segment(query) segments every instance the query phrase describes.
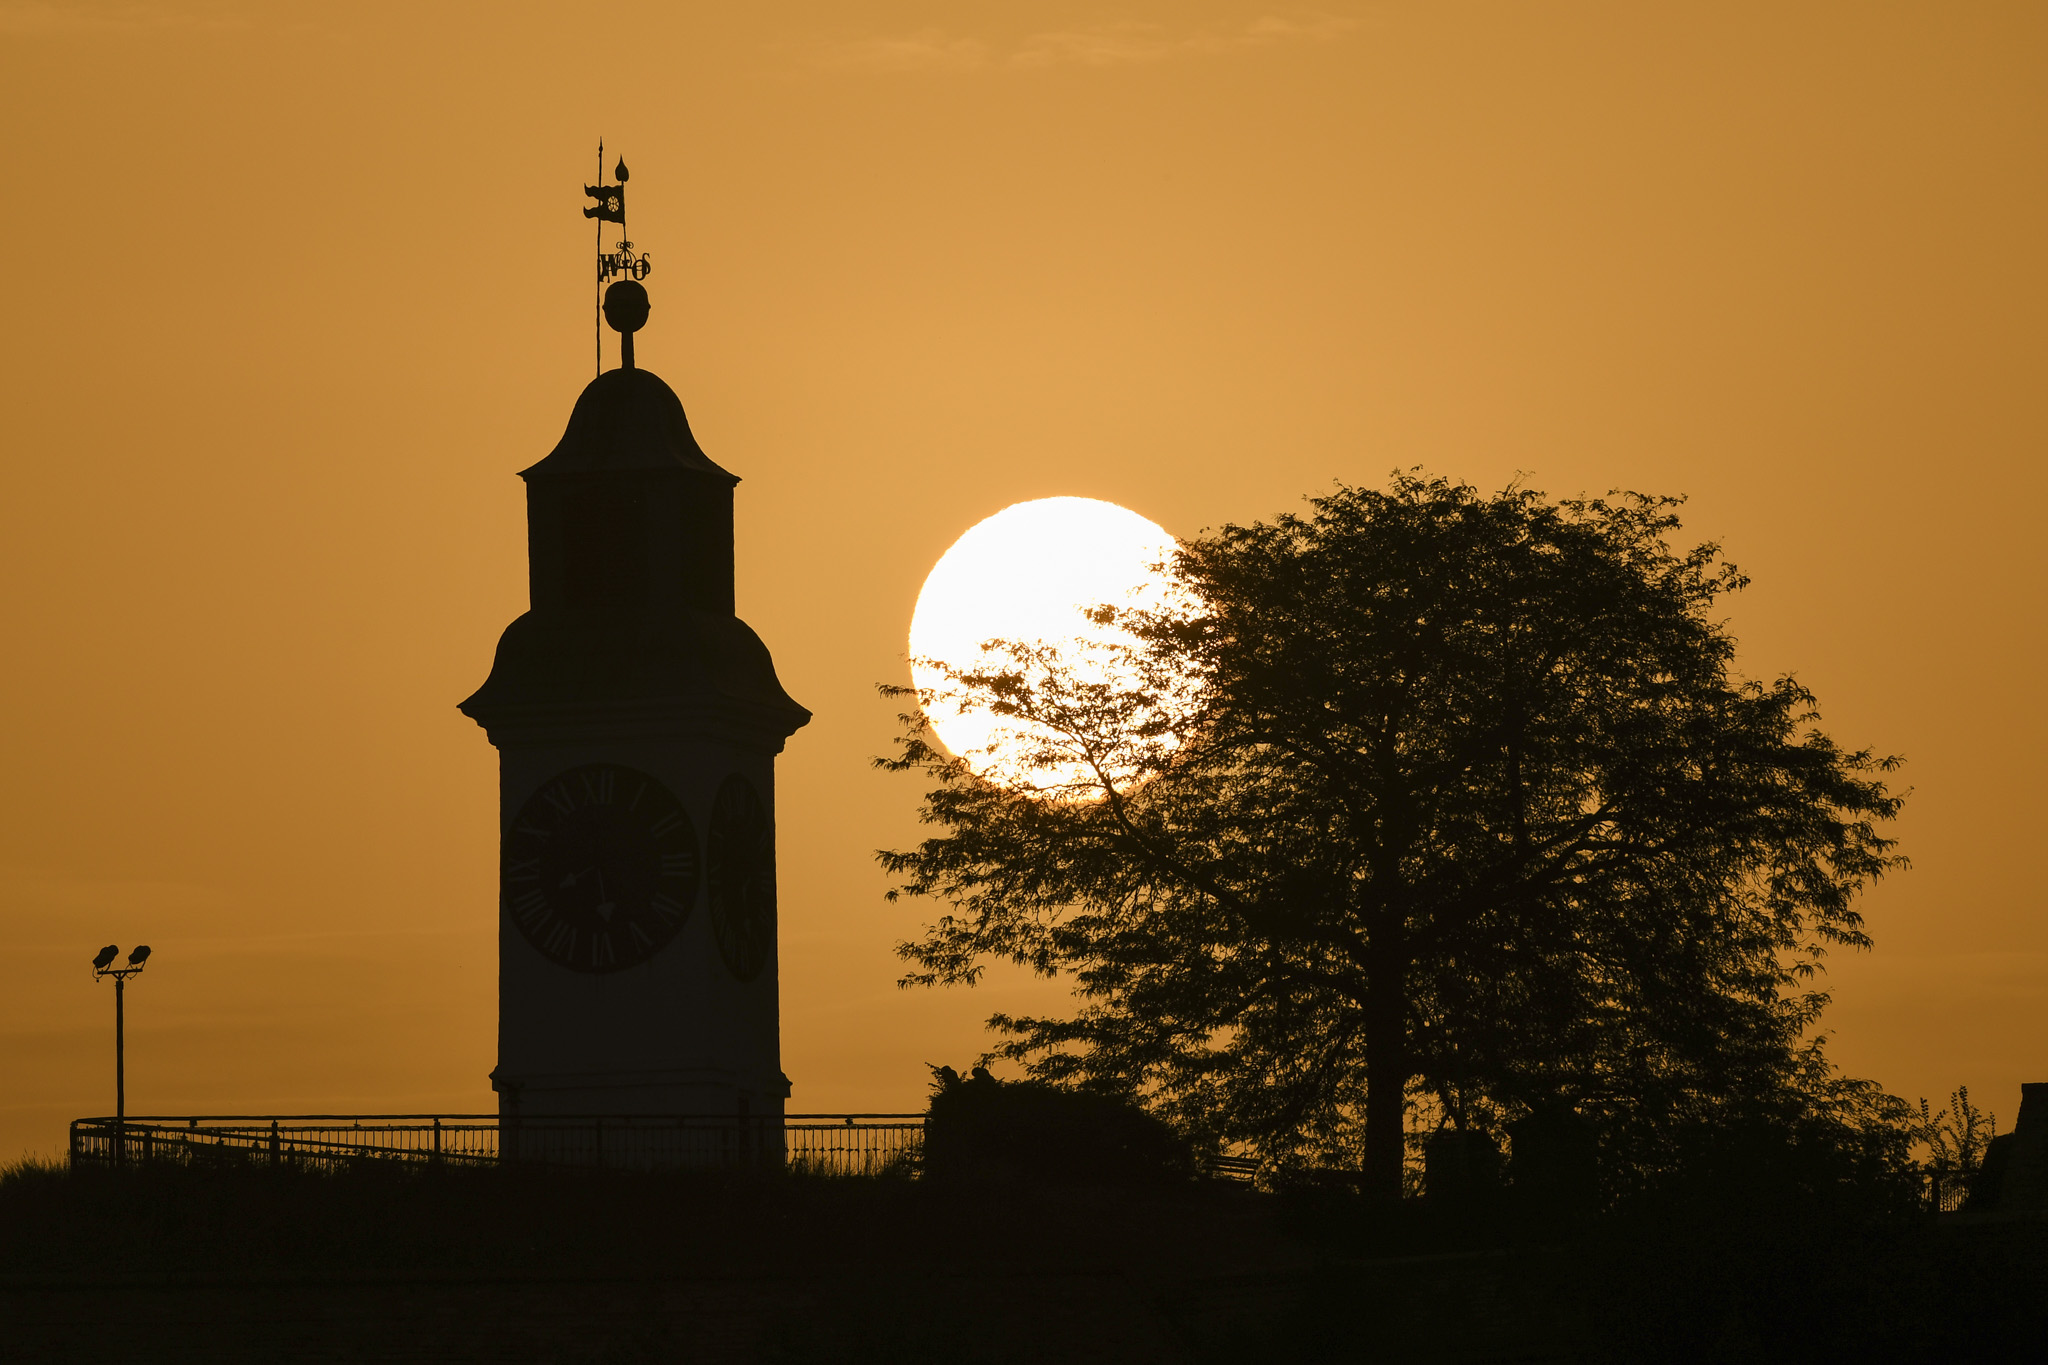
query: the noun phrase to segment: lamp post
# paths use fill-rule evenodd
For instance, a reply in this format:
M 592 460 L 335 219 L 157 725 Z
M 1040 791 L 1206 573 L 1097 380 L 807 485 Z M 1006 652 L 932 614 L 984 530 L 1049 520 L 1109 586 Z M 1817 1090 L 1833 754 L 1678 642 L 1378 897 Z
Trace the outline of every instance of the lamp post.
M 142 971 L 151 953 L 149 945 L 138 946 L 130 953 L 126 965 L 118 967 L 112 965 L 119 952 L 118 945 L 108 945 L 96 955 L 93 963 L 95 979 L 111 977 L 115 981 L 116 1025 L 116 1130 L 112 1151 L 114 1161 L 118 1164 L 123 1160 L 125 1152 L 125 1006 L 124 999 L 126 980 Z

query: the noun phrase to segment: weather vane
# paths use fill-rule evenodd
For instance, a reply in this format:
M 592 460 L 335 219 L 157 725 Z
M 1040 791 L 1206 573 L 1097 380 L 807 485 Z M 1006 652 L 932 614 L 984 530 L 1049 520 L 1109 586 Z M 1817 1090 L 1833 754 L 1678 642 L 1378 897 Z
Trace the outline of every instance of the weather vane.
M 620 156 L 614 174 L 617 184 L 605 185 L 604 150 L 601 138 L 598 147 L 598 184 L 584 186 L 584 193 L 596 203 L 582 211 L 584 216 L 597 222 L 596 284 L 602 289 L 595 311 L 622 334 L 622 368 L 634 368 L 633 334 L 645 322 L 649 307 L 646 291 L 638 282 L 652 272 L 650 256 L 635 251 L 633 242 L 626 238 L 626 187 L 630 172 Z M 604 246 L 604 223 L 618 223 L 621 233 L 613 251 L 607 252 Z M 601 325 L 597 331 L 597 369 L 601 374 Z M 602 288 L 608 280 L 613 282 L 609 288 Z

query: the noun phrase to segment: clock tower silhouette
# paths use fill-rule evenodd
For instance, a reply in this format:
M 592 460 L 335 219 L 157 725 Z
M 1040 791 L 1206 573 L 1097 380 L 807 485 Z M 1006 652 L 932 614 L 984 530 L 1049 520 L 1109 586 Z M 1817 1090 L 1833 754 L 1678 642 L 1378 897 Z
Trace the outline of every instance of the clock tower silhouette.
M 734 611 L 733 490 L 738 480 L 703 453 L 676 394 L 654 373 L 634 367 L 632 339 L 649 312 L 646 290 L 630 277 L 609 287 L 603 312 L 621 336 L 622 363 L 585 387 L 555 448 L 520 474 L 526 485 L 531 608 L 504 630 L 488 680 L 460 705 L 500 752 L 499 1046 L 492 1082 L 508 1134 L 525 1118 L 580 1115 L 781 1115 L 790 1084 L 780 1069 L 773 758 L 811 716 L 780 687 L 768 649 Z

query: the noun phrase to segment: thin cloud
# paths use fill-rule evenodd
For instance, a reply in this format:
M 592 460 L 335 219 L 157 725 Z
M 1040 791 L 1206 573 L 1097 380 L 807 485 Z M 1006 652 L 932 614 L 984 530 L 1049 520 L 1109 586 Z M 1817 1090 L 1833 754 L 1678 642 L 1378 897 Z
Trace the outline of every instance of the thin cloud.
M 1247 25 L 1242 36 L 1244 42 L 1257 43 L 1303 39 L 1329 40 L 1359 27 L 1361 21 L 1354 17 L 1320 14 L 1314 16 L 1290 18 L 1276 15 L 1263 16 Z
M 950 37 L 938 29 L 927 29 L 900 36 L 858 39 L 821 48 L 814 59 L 817 65 L 877 71 L 958 70 L 976 69 L 990 65 L 990 47 L 978 39 Z
M 249 27 L 246 16 L 227 13 L 216 7 L 184 8 L 150 4 L 58 3 L 53 0 L 0 0 L 0 32 L 15 34 L 63 34 L 67 33 L 158 30 L 170 28 L 233 29 Z
M 1011 66 L 1038 67 L 1068 64 L 1103 66 L 1155 63 L 1185 56 L 1222 53 L 1301 40 L 1329 41 L 1359 26 L 1356 19 L 1330 15 L 1295 17 L 1264 15 L 1236 29 L 1221 31 L 1206 29 L 1177 33 L 1163 25 L 1132 22 L 1096 25 L 1033 35 L 1009 56 Z
M 895 72 L 938 70 L 966 71 L 997 67 L 1028 69 L 1067 66 L 1107 67 L 1151 64 L 1192 56 L 1221 54 L 1302 41 L 1328 41 L 1342 36 L 1361 25 L 1356 18 L 1321 13 L 1302 15 L 1265 14 L 1232 29 L 1178 29 L 1162 24 L 1127 21 L 1040 32 L 1007 47 L 930 28 L 899 36 L 863 38 L 824 46 L 815 51 L 814 64 L 837 68 Z

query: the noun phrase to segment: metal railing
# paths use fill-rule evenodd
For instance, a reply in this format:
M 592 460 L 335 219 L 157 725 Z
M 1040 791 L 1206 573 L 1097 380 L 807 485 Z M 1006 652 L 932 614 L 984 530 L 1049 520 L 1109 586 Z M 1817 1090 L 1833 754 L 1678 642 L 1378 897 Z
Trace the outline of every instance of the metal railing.
M 1967 1171 L 1926 1170 L 1927 1205 L 1931 1211 L 1939 1213 L 1953 1213 L 1963 1209 L 1970 1193 L 1968 1188 L 1972 1173 Z
M 923 1114 L 884 1114 L 527 1116 L 503 1123 L 493 1114 L 196 1116 L 78 1119 L 70 1125 L 69 1154 L 74 1163 L 92 1165 L 143 1163 L 250 1163 L 344 1165 L 367 1161 L 493 1165 L 501 1162 L 634 1168 L 780 1168 L 828 1175 L 872 1175 L 913 1159 L 923 1144 Z
M 487 1114 L 291 1115 L 209 1115 L 82 1118 L 70 1123 L 69 1158 L 82 1166 L 139 1163 L 347 1165 L 370 1160 L 488 1167 L 504 1161 L 543 1165 L 630 1168 L 777 1168 L 824 1175 L 875 1175 L 914 1161 L 924 1145 L 923 1113 L 790 1114 L 785 1116 L 685 1115 L 524 1116 L 514 1121 Z M 1219 1155 L 1207 1162 L 1211 1177 L 1248 1184 L 1258 1181 L 1264 1164 L 1250 1155 Z M 1425 1134 L 1408 1134 L 1406 1165 L 1410 1194 L 1420 1194 Z M 1931 1191 L 1943 1210 L 1961 1204 L 1960 1179 Z M 1333 1169 L 1315 1173 L 1326 1181 L 1356 1183 L 1359 1172 Z

